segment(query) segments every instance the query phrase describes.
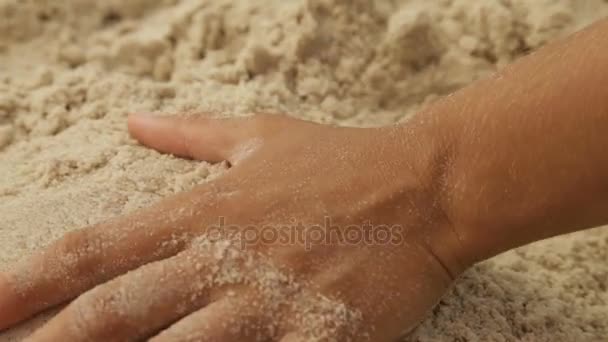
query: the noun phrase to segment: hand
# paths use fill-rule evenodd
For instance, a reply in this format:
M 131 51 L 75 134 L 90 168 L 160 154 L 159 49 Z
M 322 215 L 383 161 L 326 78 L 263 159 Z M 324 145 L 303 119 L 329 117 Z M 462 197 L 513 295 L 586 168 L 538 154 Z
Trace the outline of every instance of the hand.
M 260 115 L 247 118 L 218 120 L 201 116 L 169 117 L 134 115 L 129 118 L 130 133 L 142 143 L 157 150 L 199 160 L 230 162 L 230 169 L 212 181 L 166 199 L 152 207 L 71 233 L 16 267 L 12 274 L 0 274 L 0 330 L 51 306 L 76 298 L 49 322 L 30 337 L 31 341 L 125 341 L 152 337 L 152 341 L 367 341 L 392 341 L 421 321 L 464 267 L 458 263 L 456 238 L 438 203 L 437 184 L 423 135 L 410 126 L 362 129 L 332 127 L 276 116 Z

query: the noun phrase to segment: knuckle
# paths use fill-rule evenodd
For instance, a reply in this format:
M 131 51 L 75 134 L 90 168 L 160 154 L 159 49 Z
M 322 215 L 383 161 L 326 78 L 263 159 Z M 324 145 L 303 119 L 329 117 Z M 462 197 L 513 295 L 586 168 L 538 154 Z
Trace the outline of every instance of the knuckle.
M 93 236 L 90 230 L 84 229 L 69 233 L 59 240 L 51 250 L 51 258 L 46 258 L 50 260 L 56 260 L 60 266 L 64 268 L 70 280 L 76 281 L 87 280 L 98 266 L 99 256 L 101 248 L 101 240 Z
M 68 308 L 68 319 L 72 322 L 73 333 L 82 340 L 98 340 L 103 336 L 105 331 L 115 331 L 120 324 L 121 320 L 116 313 L 111 310 L 111 306 L 107 305 L 107 301 L 103 295 L 103 291 L 93 290 L 84 294 L 72 303 Z
M 67 233 L 63 238 L 59 240 L 58 245 L 58 252 L 65 254 L 71 254 L 80 253 L 84 250 L 87 250 L 90 245 L 91 245 L 91 241 L 86 230 L 78 230 Z

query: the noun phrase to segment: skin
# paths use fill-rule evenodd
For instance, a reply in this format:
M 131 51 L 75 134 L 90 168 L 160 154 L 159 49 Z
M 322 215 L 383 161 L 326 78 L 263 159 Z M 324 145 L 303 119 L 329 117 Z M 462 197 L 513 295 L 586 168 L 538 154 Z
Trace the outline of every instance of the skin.
M 214 251 L 197 243 L 223 217 L 237 229 L 268 226 L 284 232 L 289 222 L 301 222 L 305 232 L 329 217 L 339 232 L 350 226 L 387 225 L 400 227 L 401 238 L 390 243 L 321 243 L 307 246 L 303 243 L 251 243 L 236 249 L 257 261 L 292 277 L 296 287 L 280 282 L 272 286 L 286 303 L 305 301 L 320 295 L 354 314 L 336 329 L 321 327 L 331 332 L 318 340 L 357 340 L 392 341 L 421 321 L 459 274 L 476 262 L 533 241 L 608 223 L 608 76 L 608 21 L 603 21 L 569 38 L 555 43 L 523 59 L 489 79 L 480 81 L 439 102 L 400 126 L 366 129 L 330 127 L 277 116 L 260 115 L 242 119 L 217 120 L 199 116 L 181 117 L 129 116 L 129 131 L 139 142 L 156 150 L 198 160 L 228 161 L 232 167 L 223 175 L 190 191 L 170 197 L 150 208 L 68 234 L 43 251 L 16 266 L 12 274 L 0 274 L 0 329 L 6 328 L 46 308 L 74 299 L 69 305 L 31 337 L 29 341 L 123 341 L 154 337 L 152 341 L 237 341 L 258 339 L 264 341 L 314 341 L 292 305 L 271 309 L 272 298 L 256 284 L 258 275 L 246 266 L 235 266 L 250 280 L 192 288 L 205 274 L 214 274 Z M 146 291 L 156 283 L 162 283 L 158 291 Z M 111 305 L 118 297 L 127 305 Z

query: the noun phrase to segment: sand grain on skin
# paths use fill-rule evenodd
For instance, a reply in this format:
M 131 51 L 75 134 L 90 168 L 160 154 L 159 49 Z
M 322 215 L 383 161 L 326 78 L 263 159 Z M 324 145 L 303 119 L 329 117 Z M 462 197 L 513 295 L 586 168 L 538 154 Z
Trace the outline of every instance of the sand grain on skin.
M 252 112 L 279 112 L 319 122 L 355 126 L 377 126 L 401 121 L 435 99 L 462 87 L 549 42 L 608 14 L 608 2 L 599 0 L 513 0 L 507 1 L 461 0 L 432 1 L 414 0 L 293 0 L 220 0 L 40 1 L 0 0 L 0 272 L 18 259 L 39 250 L 68 231 L 124 214 L 177 192 L 187 190 L 223 172 L 226 166 L 182 160 L 140 147 L 127 135 L 126 112 L 209 112 L 222 116 L 246 115 Z M 468 271 L 423 324 L 407 340 L 411 341 L 464 340 L 503 341 L 604 341 L 608 339 L 608 233 L 605 229 L 585 232 L 546 241 L 505 254 Z M 0 341 L 19 341 L 44 320 L 45 316 L 0 334 Z

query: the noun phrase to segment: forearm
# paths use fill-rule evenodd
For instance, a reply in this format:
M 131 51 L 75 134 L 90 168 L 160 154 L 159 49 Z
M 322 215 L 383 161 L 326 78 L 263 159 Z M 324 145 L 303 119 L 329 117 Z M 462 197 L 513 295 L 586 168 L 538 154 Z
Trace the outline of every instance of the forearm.
M 437 103 L 408 124 L 428 126 L 430 131 L 443 137 L 436 147 L 434 171 L 440 169 L 441 203 L 460 240 L 464 263 L 469 264 L 521 245 L 552 236 L 608 223 L 608 21 L 604 21 L 567 39 L 553 44 L 507 68 L 494 77 L 479 82 Z

